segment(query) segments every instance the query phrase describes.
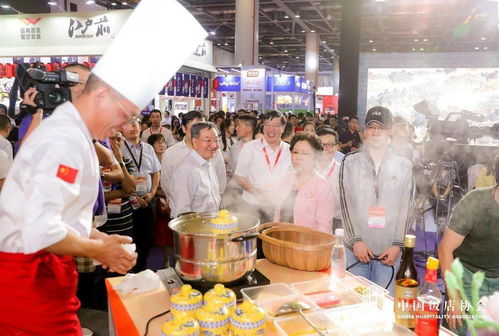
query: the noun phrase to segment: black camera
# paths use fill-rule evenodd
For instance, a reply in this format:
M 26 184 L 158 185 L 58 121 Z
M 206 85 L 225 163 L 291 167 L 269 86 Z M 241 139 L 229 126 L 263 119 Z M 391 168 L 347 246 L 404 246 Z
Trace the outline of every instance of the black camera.
M 32 67 L 28 64 L 23 64 L 17 67 L 16 76 L 19 82 L 21 95 L 22 96 L 27 89 L 34 86 L 38 92 L 35 98 L 35 103 L 38 108 L 42 108 L 45 114 L 49 114 L 59 105 L 67 101 L 71 101 L 71 92 L 69 88 L 79 83 L 79 76 L 75 73 L 63 70 L 48 72 L 42 67 L 38 66 Z

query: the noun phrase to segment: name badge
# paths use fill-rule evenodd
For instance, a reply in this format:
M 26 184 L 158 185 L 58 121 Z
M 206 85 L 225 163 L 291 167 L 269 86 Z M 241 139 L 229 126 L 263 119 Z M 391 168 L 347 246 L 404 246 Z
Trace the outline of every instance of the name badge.
M 136 184 L 136 193 L 140 195 L 143 195 L 149 192 L 148 188 L 147 187 L 147 178 L 144 176 L 137 176 L 135 180 Z
M 374 228 L 381 229 L 385 228 L 386 220 L 386 208 L 382 207 L 378 207 L 370 206 L 368 212 L 368 227 L 370 228 Z
M 107 205 L 108 213 L 111 214 L 119 214 L 121 211 L 121 199 L 119 198 L 115 199 L 114 199 L 108 202 L 108 207 Z

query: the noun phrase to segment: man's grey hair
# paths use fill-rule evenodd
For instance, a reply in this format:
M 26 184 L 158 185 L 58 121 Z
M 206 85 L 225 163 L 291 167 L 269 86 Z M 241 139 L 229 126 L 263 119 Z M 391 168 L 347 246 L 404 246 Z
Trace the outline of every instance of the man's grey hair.
M 200 135 L 200 132 L 205 129 L 214 129 L 218 137 L 218 132 L 215 124 L 211 122 L 198 122 L 200 123 L 195 123 L 191 128 L 191 137 L 199 139 Z

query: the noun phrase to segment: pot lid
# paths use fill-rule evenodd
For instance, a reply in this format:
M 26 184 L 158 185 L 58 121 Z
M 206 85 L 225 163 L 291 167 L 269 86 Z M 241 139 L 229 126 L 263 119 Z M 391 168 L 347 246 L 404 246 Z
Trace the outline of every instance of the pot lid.
M 254 216 L 248 214 L 238 213 L 232 213 L 225 210 L 218 212 L 204 212 L 182 215 L 170 221 L 169 226 L 175 232 L 182 234 L 189 234 L 209 236 L 218 236 L 221 234 L 227 234 L 238 233 L 253 230 L 259 225 L 259 220 Z

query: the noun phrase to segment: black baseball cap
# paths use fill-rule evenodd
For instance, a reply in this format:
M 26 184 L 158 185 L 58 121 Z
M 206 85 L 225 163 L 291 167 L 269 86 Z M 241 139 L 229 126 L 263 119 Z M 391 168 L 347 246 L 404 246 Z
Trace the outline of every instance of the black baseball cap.
M 381 106 L 375 106 L 368 110 L 365 121 L 365 126 L 373 122 L 379 123 L 381 125 L 388 128 L 392 126 L 393 122 L 393 117 L 391 112 L 388 108 Z

